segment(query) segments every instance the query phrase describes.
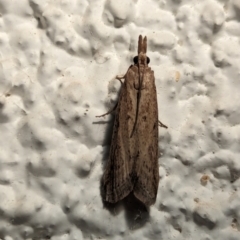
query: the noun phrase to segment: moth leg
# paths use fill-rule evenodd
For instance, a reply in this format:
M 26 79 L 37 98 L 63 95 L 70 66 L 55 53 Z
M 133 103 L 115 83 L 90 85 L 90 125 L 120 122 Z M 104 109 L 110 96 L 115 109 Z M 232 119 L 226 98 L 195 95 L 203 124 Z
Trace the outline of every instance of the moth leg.
M 121 79 L 125 79 L 125 77 L 126 73 L 124 76 L 116 76 L 116 79 L 120 81 L 121 83 L 122 86 L 123 84 L 123 83 Z
M 168 127 L 158 120 L 158 125 L 161 127 L 168 128 Z
M 113 109 L 110 110 L 106 113 L 102 115 L 96 116 L 97 117 L 102 117 L 107 115 L 115 111 L 117 107 L 118 103 L 119 102 L 117 102 Z M 121 79 L 124 79 L 126 75 L 126 74 L 122 76 L 118 76 L 117 74 L 116 79 L 118 80 L 122 83 L 120 84 L 123 85 L 123 83 Z
M 113 109 L 110 110 L 106 113 L 102 115 L 98 116 L 95 117 L 102 117 L 107 115 L 115 111 L 117 107 L 118 103 L 119 102 L 117 102 Z M 123 83 L 121 79 L 125 79 L 127 72 L 126 74 L 122 76 L 118 76 L 117 74 L 116 79 L 118 80 L 122 83 L 120 84 L 123 85 Z M 128 70 L 133 66 L 131 65 Z
M 116 79 L 119 80 L 121 82 L 121 86 L 123 83 L 121 79 L 125 79 L 126 75 L 128 71 L 132 66 L 132 64 L 128 69 L 125 75 L 122 76 L 118 76 L 117 74 Z
M 96 116 L 97 117 L 102 117 L 107 115 L 115 111 L 117 107 L 118 103 L 119 102 L 117 102 L 113 109 L 110 110 L 106 113 L 102 115 Z

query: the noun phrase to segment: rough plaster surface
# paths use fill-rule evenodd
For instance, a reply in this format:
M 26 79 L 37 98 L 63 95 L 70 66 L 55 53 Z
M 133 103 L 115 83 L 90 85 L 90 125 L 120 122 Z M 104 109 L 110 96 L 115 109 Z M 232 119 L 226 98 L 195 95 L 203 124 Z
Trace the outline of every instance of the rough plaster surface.
M 240 240 L 240 234 L 240 30 L 240 0 L 234 0 L 87 0 L 0 0 L 0 166 L 0 240 L 37 240 L 41 239 L 64 240 L 99 239 L 117 239 Z M 151 60 L 150 64 L 155 73 L 159 107 L 159 119 L 170 128 L 160 129 L 159 140 L 160 156 L 159 160 L 160 180 L 157 201 L 148 211 L 134 206 L 127 208 L 121 203 L 112 209 L 105 207 L 102 201 L 99 185 L 108 154 L 111 137 L 113 117 L 109 116 L 99 120 L 94 117 L 104 113 L 115 104 L 120 83 L 113 78 L 118 74 L 124 74 L 136 53 L 138 34 L 148 35 L 148 55 Z

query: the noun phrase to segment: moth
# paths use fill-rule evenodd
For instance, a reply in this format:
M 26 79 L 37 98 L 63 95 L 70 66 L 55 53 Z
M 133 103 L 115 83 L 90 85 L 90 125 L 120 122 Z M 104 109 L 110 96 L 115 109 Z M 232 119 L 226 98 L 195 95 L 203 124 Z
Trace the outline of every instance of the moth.
M 114 109 L 103 115 L 96 117 L 101 117 L 106 115 L 115 110 L 115 118 L 109 157 L 102 180 L 104 195 L 104 200 L 111 203 L 115 203 L 123 199 L 131 193 L 147 207 L 155 203 L 158 189 L 159 181 L 158 150 L 158 125 L 167 127 L 158 120 L 158 107 L 154 73 L 148 65 L 150 61 L 146 54 L 147 50 L 147 38 L 140 35 L 138 43 L 138 56 L 134 57 L 134 65 L 130 66 L 126 74 L 122 77 L 116 77 L 121 83 L 121 88 L 118 101 Z

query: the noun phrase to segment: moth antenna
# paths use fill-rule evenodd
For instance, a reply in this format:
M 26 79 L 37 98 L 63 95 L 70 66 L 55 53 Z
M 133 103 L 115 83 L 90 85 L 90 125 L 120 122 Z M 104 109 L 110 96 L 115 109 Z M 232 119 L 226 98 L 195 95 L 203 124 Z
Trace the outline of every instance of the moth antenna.
M 142 50 L 143 44 L 142 35 L 139 35 L 138 48 L 138 55 Z
M 146 54 L 147 50 L 147 37 L 145 36 L 143 40 L 143 43 L 142 52 Z

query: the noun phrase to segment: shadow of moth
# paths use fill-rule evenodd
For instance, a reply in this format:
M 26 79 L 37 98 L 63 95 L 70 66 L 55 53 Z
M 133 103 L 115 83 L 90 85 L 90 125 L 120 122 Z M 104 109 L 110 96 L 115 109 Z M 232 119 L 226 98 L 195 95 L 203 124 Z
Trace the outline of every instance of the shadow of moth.
M 158 120 L 157 94 L 156 90 L 154 73 L 148 65 L 150 61 L 146 55 L 147 47 L 147 37 L 143 38 L 140 34 L 138 44 L 138 56 L 134 57 L 134 65 L 131 65 L 124 77 L 116 77 L 122 84 L 118 101 L 114 109 L 99 117 L 104 116 L 115 110 L 116 113 L 115 118 L 109 157 L 103 177 L 104 200 L 111 203 L 116 203 L 124 198 L 132 192 L 136 198 L 147 206 L 149 206 L 155 203 L 158 189 L 159 179 L 158 152 L 158 125 L 167 127 Z M 125 79 L 123 83 L 121 79 Z

